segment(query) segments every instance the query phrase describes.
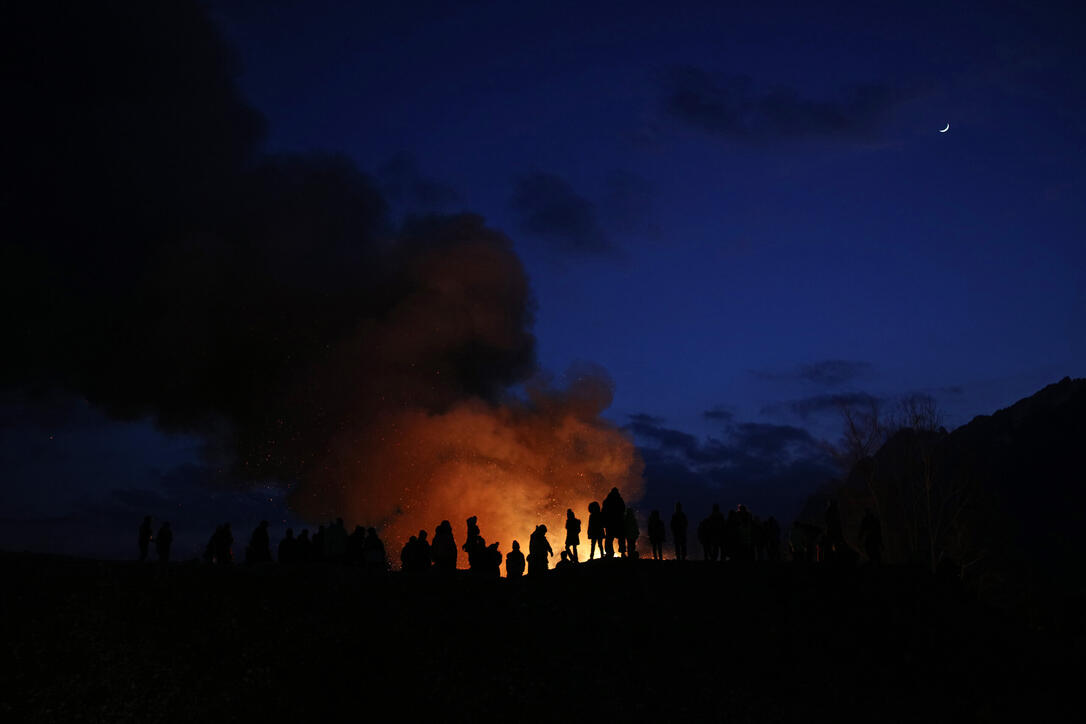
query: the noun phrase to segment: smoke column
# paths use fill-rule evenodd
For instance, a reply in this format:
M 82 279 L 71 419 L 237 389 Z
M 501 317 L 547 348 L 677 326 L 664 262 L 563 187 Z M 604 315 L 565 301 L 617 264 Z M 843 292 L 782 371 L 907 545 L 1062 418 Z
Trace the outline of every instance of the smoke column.
M 77 393 L 121 420 L 151 417 L 165 430 L 202 433 L 210 457 L 237 483 L 276 481 L 291 487 L 291 505 L 315 523 L 339 514 L 350 522 L 385 526 L 394 550 L 408 533 L 448 517 L 458 533 L 467 514 L 477 514 L 488 540 L 527 536 L 534 524 L 600 497 L 616 484 L 633 499 L 640 491 L 641 462 L 627 437 L 599 416 L 610 402 L 610 383 L 599 371 L 581 371 L 559 390 L 532 381 L 536 376 L 530 283 L 509 239 L 474 215 L 430 216 L 394 226 L 372 181 L 342 156 L 270 155 L 261 151 L 264 121 L 238 94 L 231 54 L 197 2 L 63 3 L 46 1 L 15 4 L 0 32 L 11 60 L 1 72 L 13 111 L 0 121 L 11 148 L 3 170 L 1 263 L 5 348 L 0 368 L 4 387 Z

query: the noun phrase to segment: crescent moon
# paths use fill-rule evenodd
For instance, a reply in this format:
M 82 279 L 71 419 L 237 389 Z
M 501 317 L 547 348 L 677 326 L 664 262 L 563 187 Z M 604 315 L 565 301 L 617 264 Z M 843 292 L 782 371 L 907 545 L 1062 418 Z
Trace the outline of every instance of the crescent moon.
M 949 121 L 946 126 L 946 128 L 942 129 L 938 132 L 943 133 L 944 133 L 948 131 L 950 127 Z

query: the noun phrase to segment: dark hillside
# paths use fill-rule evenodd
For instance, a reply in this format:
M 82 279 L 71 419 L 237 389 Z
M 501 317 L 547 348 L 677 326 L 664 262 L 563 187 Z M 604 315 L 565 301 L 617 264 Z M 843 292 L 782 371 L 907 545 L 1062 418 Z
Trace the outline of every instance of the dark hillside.
M 839 498 L 847 529 L 858 548 L 857 528 L 865 507 L 876 509 L 881 517 L 888 561 L 951 569 L 996 599 L 1017 605 L 1037 592 L 1054 590 L 1081 596 L 1086 590 L 1081 574 L 1086 540 L 1086 380 L 1066 378 L 990 416 L 980 416 L 950 433 L 902 430 L 852 471 L 846 484 L 831 493 Z M 808 503 L 807 517 L 818 517 L 824 498 Z
M 7 555 L 0 558 L 5 587 L 1 620 L 9 668 L 0 682 L 0 701 L 7 721 L 314 721 L 334 714 L 336 719 L 396 721 L 577 721 L 609 712 L 625 721 L 965 721 L 1009 718 L 1042 702 L 1052 707 L 1082 672 L 1059 668 L 1057 661 L 1082 659 L 1081 639 L 1062 631 L 1033 631 L 996 610 L 969 600 L 957 585 L 939 585 L 922 571 L 900 568 L 838 570 L 828 566 L 607 561 L 584 564 L 570 575 L 518 581 L 392 575 L 370 581 L 345 568 L 219 568 L 185 564 L 170 567 Z

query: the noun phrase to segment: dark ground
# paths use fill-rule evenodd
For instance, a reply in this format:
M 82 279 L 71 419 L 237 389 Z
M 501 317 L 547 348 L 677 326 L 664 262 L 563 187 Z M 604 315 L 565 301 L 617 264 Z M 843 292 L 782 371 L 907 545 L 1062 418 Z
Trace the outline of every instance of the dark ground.
M 193 564 L 158 566 L 1 553 L 3 638 L 7 673 L 0 677 L 0 717 L 7 721 L 310 721 L 335 715 L 337 721 L 785 721 L 921 721 L 1026 720 L 1054 711 L 1082 689 L 1084 644 L 1080 626 L 1027 623 L 1022 616 L 982 606 L 959 589 L 909 569 L 837 570 L 824 566 L 607 561 L 584 565 L 567 578 L 551 573 L 542 581 L 411 578 L 396 574 L 373 581 L 343 568 L 214 568 Z

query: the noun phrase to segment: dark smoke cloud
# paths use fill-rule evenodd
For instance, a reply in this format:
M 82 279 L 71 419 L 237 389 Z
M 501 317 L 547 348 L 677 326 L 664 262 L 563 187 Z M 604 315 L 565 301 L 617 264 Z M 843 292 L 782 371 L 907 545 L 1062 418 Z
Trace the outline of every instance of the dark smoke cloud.
M 6 48 L 24 74 L 10 83 L 9 103 L 20 112 L 5 117 L 5 138 L 27 139 L 4 167 L 3 303 L 7 346 L 1 387 L 51 400 L 75 394 L 118 419 L 151 419 L 167 431 L 195 433 L 208 443 L 200 478 L 215 484 L 276 484 L 293 510 L 312 523 L 340 515 L 354 523 L 379 524 L 396 543 L 420 528 L 477 513 L 491 541 L 527 536 L 539 521 L 560 526 L 565 504 L 584 506 L 618 484 L 633 501 L 641 495 L 643 465 L 629 436 L 599 416 L 612 400 L 612 383 L 603 371 L 582 365 L 558 388 L 536 376 L 532 297 L 526 273 L 508 238 L 472 214 L 413 216 L 399 226 L 389 221 L 389 206 L 375 183 L 348 160 L 337 155 L 271 156 L 260 152 L 262 120 L 237 94 L 230 55 L 194 2 L 36 4 L 17 7 L 18 22 L 4 24 Z M 118 488 L 100 515 L 167 508 L 169 496 L 139 486 Z M 448 198 L 420 181 L 410 162 L 383 170 L 415 197 Z M 221 513 L 253 514 L 252 500 L 238 498 Z M 523 382 L 525 398 L 509 396 Z
M 362 430 L 385 410 L 409 406 L 438 413 L 467 397 L 494 401 L 507 386 L 527 378 L 535 367 L 529 282 L 509 240 L 472 215 L 422 218 L 397 231 L 390 227 L 382 194 L 349 160 L 335 156 L 268 156 L 260 153 L 263 121 L 236 91 L 233 58 L 195 2 L 23 3 L 4 24 L 6 105 L 3 133 L 14 148 L 3 173 L 4 386 L 72 390 L 121 419 L 150 415 L 168 430 L 202 432 L 229 454 L 241 478 L 292 480 L 309 476 L 343 429 Z

